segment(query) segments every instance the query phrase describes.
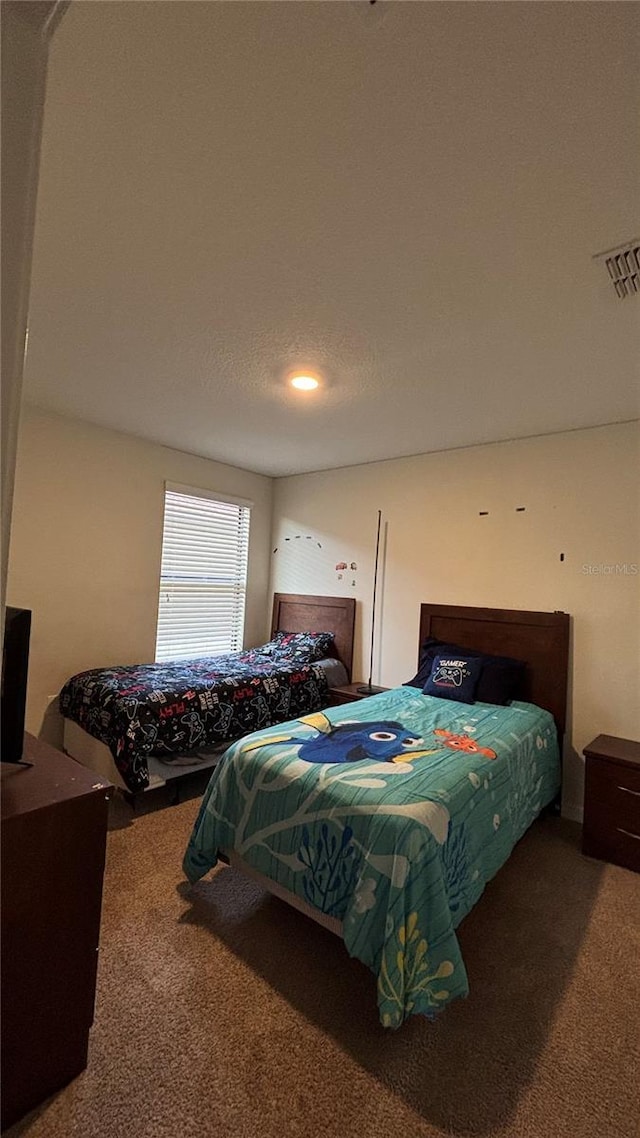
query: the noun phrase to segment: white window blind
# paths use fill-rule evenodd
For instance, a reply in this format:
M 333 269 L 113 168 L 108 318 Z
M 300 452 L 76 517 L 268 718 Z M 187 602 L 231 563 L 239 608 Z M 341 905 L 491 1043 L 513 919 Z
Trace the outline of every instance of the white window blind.
M 206 656 L 242 649 L 243 639 L 250 512 L 249 507 L 232 501 L 215 499 L 197 491 L 182 491 L 167 488 L 165 492 L 164 522 L 156 652 L 156 661 Z

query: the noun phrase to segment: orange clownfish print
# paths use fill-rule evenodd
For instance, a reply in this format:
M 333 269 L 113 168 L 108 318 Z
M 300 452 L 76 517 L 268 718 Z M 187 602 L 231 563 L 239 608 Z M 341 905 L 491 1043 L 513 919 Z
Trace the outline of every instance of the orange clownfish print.
M 496 752 L 491 749 L 479 746 L 476 741 L 467 735 L 457 735 L 452 733 L 445 729 L 435 729 L 434 734 L 444 739 L 444 745 L 452 749 L 460 751 L 466 754 L 480 754 L 492 760 L 497 758 Z

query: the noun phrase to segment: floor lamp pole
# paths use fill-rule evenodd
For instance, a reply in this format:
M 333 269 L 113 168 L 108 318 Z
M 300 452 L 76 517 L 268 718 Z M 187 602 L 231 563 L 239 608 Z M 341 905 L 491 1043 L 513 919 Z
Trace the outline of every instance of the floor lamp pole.
M 358 693 L 368 695 L 375 694 L 384 690 L 383 688 L 375 687 L 372 684 L 374 649 L 377 588 L 381 523 L 382 511 L 378 510 L 376 542 L 372 605 L 371 636 L 369 677 L 368 683 L 362 685 L 357 688 Z

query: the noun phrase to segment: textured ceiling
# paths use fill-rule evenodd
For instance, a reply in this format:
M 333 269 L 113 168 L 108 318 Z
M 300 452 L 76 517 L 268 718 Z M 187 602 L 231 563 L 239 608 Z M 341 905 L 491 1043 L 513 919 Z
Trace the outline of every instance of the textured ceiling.
M 638 415 L 639 299 L 618 300 L 592 254 L 638 234 L 638 5 L 601 3 L 388 3 L 371 8 L 355 3 L 73 3 L 56 34 L 51 53 L 34 260 L 26 396 L 55 410 L 267 474 L 278 475 L 628 419 Z M 322 390 L 306 399 L 284 388 L 283 375 L 294 366 L 318 370 L 326 379 Z

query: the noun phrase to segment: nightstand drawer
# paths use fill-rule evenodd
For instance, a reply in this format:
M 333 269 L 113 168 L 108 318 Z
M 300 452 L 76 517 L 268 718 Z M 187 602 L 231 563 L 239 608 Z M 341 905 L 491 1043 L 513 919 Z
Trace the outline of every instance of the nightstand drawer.
M 640 836 L 624 828 L 615 826 L 604 831 L 596 829 L 583 835 L 583 853 L 588 856 L 616 864 L 640 873 Z
M 583 850 L 586 854 L 614 862 L 640 871 L 640 771 L 602 758 L 588 757 L 586 766 Z
M 359 697 L 345 695 L 330 691 L 327 706 L 330 707 L 344 705 L 355 701 Z
M 640 770 L 636 771 L 616 764 L 597 759 L 588 759 L 586 771 L 585 817 L 610 817 L 617 825 L 637 830 L 640 834 Z

